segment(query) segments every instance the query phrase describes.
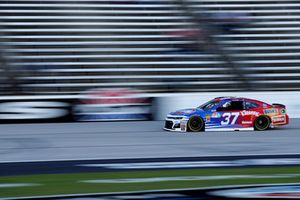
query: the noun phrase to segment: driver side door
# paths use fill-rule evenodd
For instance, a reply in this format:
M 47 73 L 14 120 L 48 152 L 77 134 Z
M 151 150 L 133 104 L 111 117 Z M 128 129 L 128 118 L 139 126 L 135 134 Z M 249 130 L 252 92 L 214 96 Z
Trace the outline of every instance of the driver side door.
M 218 116 L 220 116 L 219 125 L 220 127 L 225 128 L 233 128 L 240 127 L 242 119 L 241 112 L 243 109 L 244 111 L 244 101 L 237 100 L 239 101 L 231 100 L 233 101 L 228 101 L 219 107 L 217 109 Z M 227 103 L 227 107 L 226 105 Z

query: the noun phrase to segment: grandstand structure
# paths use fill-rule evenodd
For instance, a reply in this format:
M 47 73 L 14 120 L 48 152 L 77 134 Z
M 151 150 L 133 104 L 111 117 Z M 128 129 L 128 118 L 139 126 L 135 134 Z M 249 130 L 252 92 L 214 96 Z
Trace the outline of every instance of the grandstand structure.
M 300 90 L 300 2 L 296 0 L 188 0 L 59 0 L 2 0 L 0 4 L 1 69 L 2 95 L 11 92 L 22 94 L 77 94 L 90 88 L 131 87 L 148 92 L 189 92 L 212 91 L 267 90 Z M 183 1 L 188 8 L 184 9 Z M 207 41 L 208 37 L 213 41 Z

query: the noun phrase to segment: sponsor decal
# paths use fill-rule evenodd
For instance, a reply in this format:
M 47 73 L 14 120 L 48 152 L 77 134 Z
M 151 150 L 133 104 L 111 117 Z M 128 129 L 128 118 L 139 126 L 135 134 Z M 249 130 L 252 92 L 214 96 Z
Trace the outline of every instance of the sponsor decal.
M 151 98 L 144 97 L 142 93 L 136 90 L 128 89 L 93 89 L 85 92 L 82 99 L 75 105 L 73 110 L 75 118 L 79 121 L 101 121 L 136 120 L 151 120 L 151 107 L 152 103 Z
M 184 110 L 179 110 L 174 113 L 174 114 L 181 115 L 186 114 L 190 114 L 196 111 L 195 109 L 182 109 Z
M 76 115 L 76 120 L 79 121 L 119 121 L 138 120 L 149 120 L 150 116 L 146 115 L 146 117 L 144 113 L 139 114 L 131 113 L 125 114 L 127 113 L 115 113 L 117 114 L 109 113 L 101 113 L 103 114 L 96 113 L 94 114 L 90 113 L 88 114 Z
M 213 112 L 211 117 L 214 118 L 220 118 L 222 116 L 217 112 Z
M 259 112 L 255 111 L 250 111 L 244 110 L 240 112 L 242 116 L 249 115 L 259 116 Z
M 206 115 L 206 122 L 210 122 L 211 120 L 211 116 L 210 115 Z
M 64 116 L 67 114 L 67 111 L 63 108 L 68 106 L 68 104 L 62 102 L 42 101 L 34 101 L 30 102 L 9 102 L 1 103 L 0 106 L 1 115 L 0 113 L 0 119 L 13 119 L 11 120 L 20 119 L 41 119 L 56 118 Z
M 264 114 L 269 115 L 277 115 L 278 113 L 278 109 L 265 109 L 264 112 Z
M 234 112 L 230 113 L 225 113 L 221 116 L 225 118 L 221 121 L 221 125 L 230 125 L 228 124 L 234 125 L 236 122 L 239 116 L 239 112 Z M 233 119 L 232 117 L 233 115 Z
M 285 116 L 275 116 L 277 117 L 272 117 L 272 122 L 275 123 L 285 123 L 286 121 L 286 120 Z
M 141 98 L 142 99 L 134 98 L 133 99 L 127 98 L 123 98 L 120 96 L 113 96 L 110 98 L 105 98 L 101 99 L 101 98 L 90 99 L 86 99 L 81 102 L 83 102 L 87 104 L 131 104 L 142 103 L 146 103 L 146 100 Z M 110 93 L 103 93 L 107 95 Z M 92 95 L 91 98 L 93 98 Z
M 252 121 L 242 121 L 242 124 L 252 124 Z
M 181 115 L 185 113 L 181 111 L 180 111 L 175 112 L 176 115 Z
M 186 125 L 184 124 L 182 124 L 180 125 L 181 131 L 185 131 L 186 129 Z
M 72 109 L 71 99 L 68 103 L 68 100 L 63 101 L 47 100 L 29 100 L 27 101 L 4 101 L 0 102 L 0 122 L 10 122 L 14 123 L 21 122 L 37 122 L 68 121 L 72 121 L 71 107 Z
M 263 106 L 263 108 L 267 108 L 268 107 L 267 104 L 264 103 Z
M 181 121 L 180 123 L 180 127 L 181 131 L 186 131 L 187 127 L 186 128 L 187 124 L 187 121 Z

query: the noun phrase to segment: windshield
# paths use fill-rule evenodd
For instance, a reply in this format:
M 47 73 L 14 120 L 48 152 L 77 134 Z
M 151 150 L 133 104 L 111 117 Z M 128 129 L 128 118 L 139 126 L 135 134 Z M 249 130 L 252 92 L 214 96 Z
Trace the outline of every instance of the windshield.
M 219 104 L 221 102 L 219 101 L 214 100 L 210 101 L 198 107 L 199 108 L 203 109 L 203 110 L 207 111 L 211 109 L 215 106 Z

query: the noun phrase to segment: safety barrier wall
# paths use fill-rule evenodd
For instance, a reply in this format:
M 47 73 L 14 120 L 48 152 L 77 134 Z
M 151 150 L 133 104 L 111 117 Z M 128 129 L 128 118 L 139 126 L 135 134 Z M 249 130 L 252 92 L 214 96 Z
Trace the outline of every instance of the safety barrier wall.
M 82 121 L 111 121 L 134 120 L 163 120 L 169 112 L 179 109 L 196 107 L 218 96 L 230 96 L 245 97 L 260 100 L 269 103 L 280 103 L 286 105 L 288 114 L 292 118 L 300 118 L 300 92 L 237 92 L 227 93 L 223 92 L 221 93 L 203 93 L 159 94 L 141 94 L 137 97 L 102 97 L 98 98 L 97 103 L 93 100 L 91 105 L 82 104 L 82 99 L 86 99 L 84 95 L 68 96 L 22 96 L 0 97 L 0 122 L 5 123 L 42 122 L 59 122 Z M 84 106 L 84 110 L 78 108 L 78 106 Z M 86 108 L 92 108 L 87 111 Z

